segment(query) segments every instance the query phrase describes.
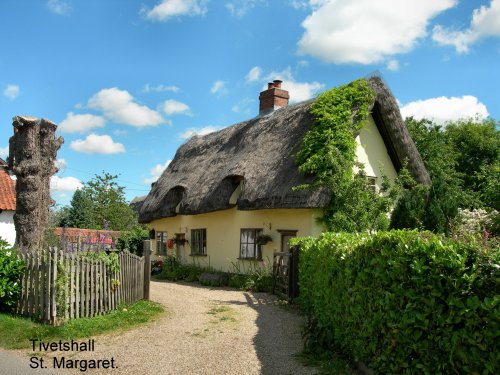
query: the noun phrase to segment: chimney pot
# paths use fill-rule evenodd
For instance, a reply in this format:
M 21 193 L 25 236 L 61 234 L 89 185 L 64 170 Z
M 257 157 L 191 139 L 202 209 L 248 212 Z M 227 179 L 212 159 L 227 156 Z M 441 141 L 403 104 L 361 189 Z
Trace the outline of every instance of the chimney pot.
M 268 88 L 260 93 L 259 100 L 260 103 L 259 108 L 259 117 L 270 113 L 277 109 L 288 106 L 289 95 L 288 91 L 282 89 L 281 86 L 282 80 L 276 80 L 268 83 Z

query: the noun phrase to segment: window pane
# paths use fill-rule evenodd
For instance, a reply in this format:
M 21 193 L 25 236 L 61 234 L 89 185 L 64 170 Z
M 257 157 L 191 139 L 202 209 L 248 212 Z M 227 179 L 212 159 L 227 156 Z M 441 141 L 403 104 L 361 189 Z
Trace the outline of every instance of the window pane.
M 248 243 L 254 243 L 255 241 L 255 231 L 253 230 L 249 230 L 248 233 Z
M 241 258 L 245 258 L 248 257 L 247 250 L 247 245 L 243 243 L 242 242 L 240 249 L 240 256 Z

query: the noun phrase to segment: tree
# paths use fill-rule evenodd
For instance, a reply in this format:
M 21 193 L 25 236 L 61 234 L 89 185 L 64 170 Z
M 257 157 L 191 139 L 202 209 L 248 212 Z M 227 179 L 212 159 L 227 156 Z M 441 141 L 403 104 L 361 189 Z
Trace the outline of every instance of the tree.
M 17 176 L 16 189 L 16 211 L 14 215 L 14 222 L 16 230 L 16 243 L 22 251 L 37 251 L 41 249 L 44 234 L 48 224 L 49 208 L 51 200 L 49 191 L 50 187 L 50 178 L 57 170 L 54 163 L 58 151 L 64 141 L 62 137 L 56 138 L 55 133 L 57 126 L 48 120 L 29 117 L 16 116 L 13 120 L 14 134 L 9 141 L 9 156 L 8 160 L 9 168 Z
M 124 194 L 124 187 L 120 186 L 116 180 L 118 176 L 103 172 L 102 175 L 97 175 L 91 180 L 85 183 L 83 188 L 75 192 L 71 202 L 69 217 L 69 226 L 81 228 L 95 229 L 126 230 L 130 230 L 138 225 L 136 214 L 126 202 Z
M 96 221 L 94 209 L 94 203 L 88 191 L 83 189 L 81 190 L 76 190 L 72 198 L 71 202 L 71 206 L 67 220 L 67 226 L 77 228 L 96 228 Z
M 69 224 L 70 206 L 60 206 L 56 205 L 51 208 L 49 212 L 49 228 L 62 227 L 66 226 L 70 226 Z
M 448 124 L 444 131 L 453 148 L 460 151 L 456 154 L 456 159 L 457 163 L 456 168 L 457 172 L 461 173 L 465 188 L 472 194 L 476 195 L 480 205 L 487 206 L 500 210 L 499 200 L 500 190 L 499 178 L 500 158 L 500 131 L 496 129 L 500 123 L 493 120 L 487 120 L 480 122 L 469 120 L 466 120 Z
M 427 188 L 410 183 L 405 186 L 391 217 L 391 226 L 395 228 L 417 228 L 448 233 L 451 223 L 458 213 L 458 208 L 481 208 L 498 209 L 500 198 L 499 169 L 500 133 L 496 128 L 495 122 L 491 120 L 480 122 L 469 120 L 450 123 L 443 127 L 424 119 L 419 121 L 408 117 L 406 124 L 428 171 L 432 180 L 431 186 Z

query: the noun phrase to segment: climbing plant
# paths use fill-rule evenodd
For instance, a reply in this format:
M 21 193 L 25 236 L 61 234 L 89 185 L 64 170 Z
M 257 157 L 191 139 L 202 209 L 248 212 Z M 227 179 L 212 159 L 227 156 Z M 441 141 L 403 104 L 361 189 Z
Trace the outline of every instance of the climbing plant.
M 362 165 L 356 164 L 356 144 L 355 137 L 366 123 L 370 112 L 370 107 L 375 98 L 375 93 L 370 87 L 367 80 L 360 79 L 347 84 L 330 90 L 322 94 L 311 104 L 310 111 L 314 119 L 314 123 L 310 130 L 305 135 L 302 146 L 296 157 L 296 162 L 301 173 L 307 176 L 314 176 L 314 180 L 310 183 L 297 186 L 296 190 L 326 187 L 331 191 L 331 198 L 324 210 L 324 214 L 321 220 L 329 230 L 354 232 L 370 229 L 380 229 L 388 226 L 387 214 L 390 204 L 389 184 L 384 180 L 382 195 L 377 194 L 368 183 Z M 356 165 L 357 172 L 353 171 Z

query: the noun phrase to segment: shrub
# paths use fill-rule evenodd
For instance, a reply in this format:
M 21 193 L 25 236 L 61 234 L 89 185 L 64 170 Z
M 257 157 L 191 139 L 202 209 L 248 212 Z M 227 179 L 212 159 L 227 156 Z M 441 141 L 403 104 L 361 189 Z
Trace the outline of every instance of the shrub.
M 20 281 L 24 271 L 24 261 L 18 259 L 14 250 L 9 248 L 9 246 L 7 242 L 0 238 L 0 310 L 9 310 L 17 303 L 19 294 L 21 289 Z
M 308 238 L 297 240 L 302 248 L 299 277 L 301 291 L 300 304 L 309 317 L 307 344 L 312 349 L 340 350 L 355 360 L 363 361 L 376 372 L 406 374 L 420 373 L 433 374 L 480 373 L 487 374 L 500 373 L 500 265 L 500 250 L 483 251 L 478 245 L 441 238 L 428 232 L 405 231 L 379 232 L 374 235 L 325 233 L 317 239 Z
M 272 290 L 272 263 L 269 258 L 265 261 L 261 261 L 257 263 L 251 263 L 247 268 L 240 266 L 240 263 L 232 263 L 232 272 L 229 279 L 228 285 L 238 289 L 256 292 L 266 292 L 270 293 Z
M 184 265 L 179 262 L 174 256 L 167 256 L 164 261 L 162 271 L 157 277 L 161 279 L 164 279 L 172 281 L 185 280 L 191 282 L 199 280 L 199 276 L 204 272 L 210 269 L 198 266 L 194 264 Z
M 135 254 L 139 256 L 143 256 L 143 242 L 148 239 L 149 235 L 148 230 L 141 227 L 137 227 L 132 230 L 122 232 L 121 236 L 117 240 L 117 248 L 120 250 L 124 250 L 126 249 Z

